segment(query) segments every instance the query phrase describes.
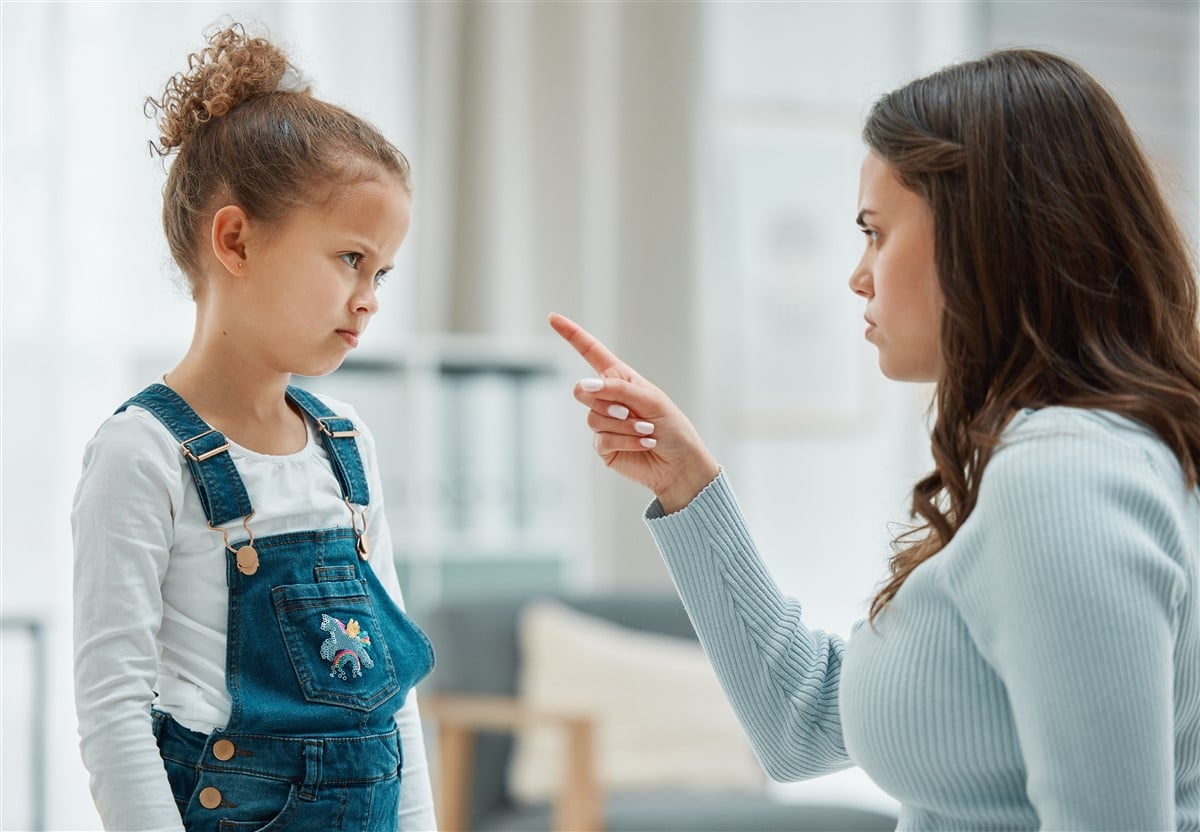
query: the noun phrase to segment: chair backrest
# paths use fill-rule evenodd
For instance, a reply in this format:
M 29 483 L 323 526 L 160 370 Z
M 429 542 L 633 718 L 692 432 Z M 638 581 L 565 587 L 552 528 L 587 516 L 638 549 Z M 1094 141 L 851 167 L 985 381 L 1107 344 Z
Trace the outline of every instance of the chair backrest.
M 552 598 L 583 612 L 630 628 L 679 637 L 697 638 L 680 600 L 674 593 L 605 592 L 582 595 L 557 595 L 543 594 L 514 597 L 484 597 L 447 601 L 423 617 L 421 623 L 433 643 L 438 658 L 434 673 L 422 685 L 421 691 L 515 696 L 520 657 L 517 640 L 517 624 L 520 610 L 534 598 Z M 476 741 L 472 772 L 470 817 L 472 822 L 499 807 L 511 804 L 506 783 L 506 771 L 512 752 L 512 738 L 506 734 L 483 734 Z

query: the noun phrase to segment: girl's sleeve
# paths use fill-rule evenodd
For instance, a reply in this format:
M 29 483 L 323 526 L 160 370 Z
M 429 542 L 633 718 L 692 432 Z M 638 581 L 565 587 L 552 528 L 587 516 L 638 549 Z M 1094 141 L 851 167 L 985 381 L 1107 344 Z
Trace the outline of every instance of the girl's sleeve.
M 162 619 L 161 586 L 173 537 L 173 509 L 181 500 L 178 451 L 165 435 L 147 429 L 135 410 L 108 419 L 85 450 L 82 474 L 73 503 L 75 695 L 83 760 L 89 771 L 93 798 L 107 830 L 183 830 L 183 826 L 152 731 L 150 711 L 158 669 L 157 633 Z
M 947 576 L 975 643 L 1005 684 L 1027 773 L 1026 790 L 1044 829 L 1164 830 L 1176 828 L 1174 741 L 1175 685 L 1173 661 L 1179 605 L 1187 590 L 1184 555 L 1186 535 L 1180 471 L 1156 470 L 1145 442 L 1116 441 L 1089 428 L 1046 439 L 1030 438 L 999 449 L 983 475 L 976 511 L 989 528 L 983 549 Z
M 646 519 L 702 644 L 733 707 L 767 773 L 776 780 L 798 780 L 850 767 L 843 739 L 837 695 L 845 643 L 837 637 L 803 625 L 799 603 L 783 596 L 759 556 L 723 471 L 686 508 L 666 516 L 657 500 L 647 510 Z
M 430 775 L 415 688 L 395 715 L 403 752 L 402 781 L 398 828 L 403 832 L 431 832 L 437 828 Z M 371 500 L 367 512 L 367 526 L 372 554 L 369 562 L 383 585 L 397 605 L 404 609 L 404 603 L 393 558 L 393 545 L 385 513 L 381 479 L 373 437 L 360 418 L 354 415 L 355 422 L 360 431 Z

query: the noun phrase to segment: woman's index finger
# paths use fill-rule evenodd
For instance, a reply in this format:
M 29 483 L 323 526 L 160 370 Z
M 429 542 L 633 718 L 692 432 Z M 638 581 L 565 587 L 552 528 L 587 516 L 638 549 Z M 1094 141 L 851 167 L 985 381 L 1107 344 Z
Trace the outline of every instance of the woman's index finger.
M 577 351 L 594 370 L 601 373 L 624 370 L 624 364 L 599 340 L 570 319 L 554 312 L 548 319 L 553 329 Z

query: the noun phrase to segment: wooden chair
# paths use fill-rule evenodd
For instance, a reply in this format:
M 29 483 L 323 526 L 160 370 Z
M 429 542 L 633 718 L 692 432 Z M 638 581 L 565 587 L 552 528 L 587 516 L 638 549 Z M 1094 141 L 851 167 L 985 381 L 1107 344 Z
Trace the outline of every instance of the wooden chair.
M 565 733 L 565 758 L 563 762 L 563 784 L 554 808 L 554 829 L 558 832 L 603 832 L 602 797 L 597 777 L 594 723 L 588 716 L 535 711 L 514 698 L 497 696 L 442 695 L 423 700 L 422 711 L 436 726 L 438 750 L 437 796 L 435 802 L 439 815 L 439 827 L 442 832 L 466 832 L 469 828 L 469 798 L 476 736 L 482 731 L 509 733 L 521 727 L 534 724 L 549 724 Z

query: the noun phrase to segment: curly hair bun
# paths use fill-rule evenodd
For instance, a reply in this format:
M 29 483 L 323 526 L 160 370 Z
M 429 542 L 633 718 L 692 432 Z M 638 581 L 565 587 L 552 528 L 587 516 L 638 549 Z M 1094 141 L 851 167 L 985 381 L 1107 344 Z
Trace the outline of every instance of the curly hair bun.
M 188 71 L 178 73 L 169 79 L 160 99 L 147 98 L 147 106 L 161 113 L 159 124 L 161 135 L 157 148 L 163 154 L 182 144 L 198 126 L 225 115 L 248 98 L 277 90 L 285 74 L 292 68 L 283 52 L 266 38 L 248 36 L 241 23 L 234 23 L 207 36 L 207 47 L 188 56 Z

